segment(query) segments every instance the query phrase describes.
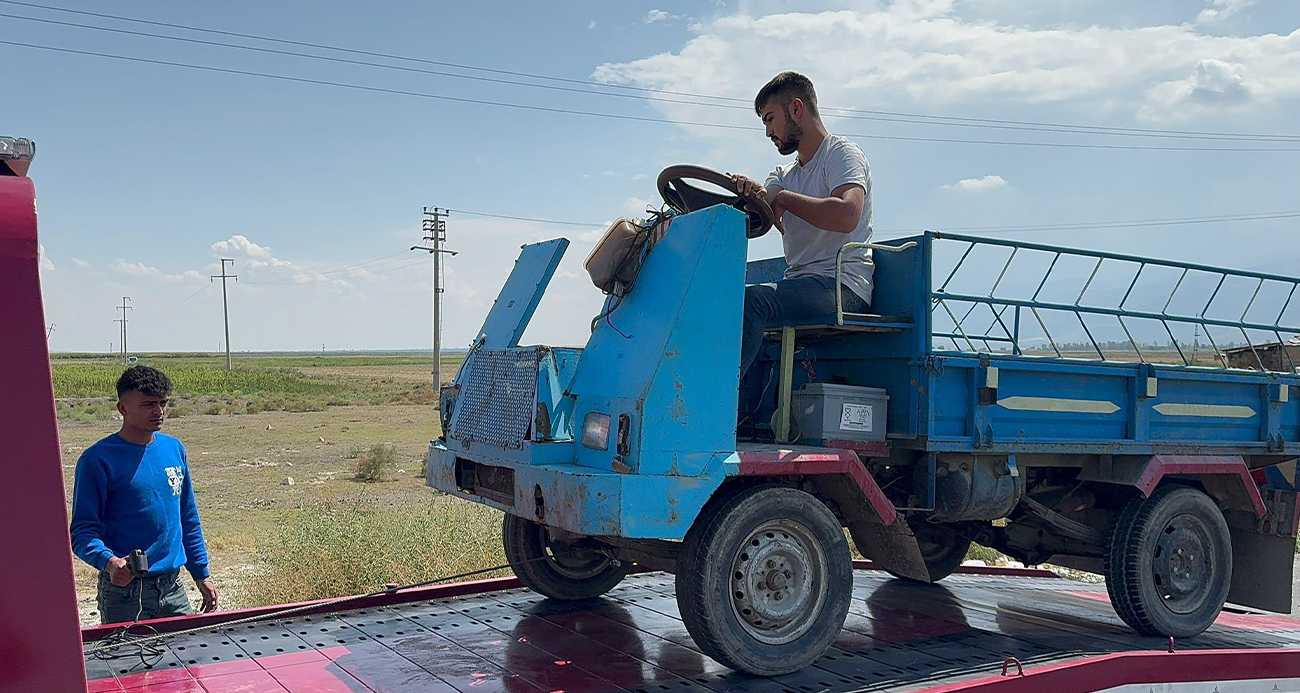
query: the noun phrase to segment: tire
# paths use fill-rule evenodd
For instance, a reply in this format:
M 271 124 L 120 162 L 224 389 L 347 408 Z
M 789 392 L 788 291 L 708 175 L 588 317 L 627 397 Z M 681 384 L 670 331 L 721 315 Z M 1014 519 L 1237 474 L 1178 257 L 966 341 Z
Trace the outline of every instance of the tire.
M 594 598 L 604 594 L 617 585 L 628 573 L 630 566 L 626 561 L 616 566 L 608 556 L 580 544 L 561 544 L 553 542 L 545 526 L 507 513 L 503 522 L 503 539 L 504 553 L 515 574 L 526 587 L 549 598 L 568 601 Z
M 1178 637 L 1192 637 L 1203 632 L 1215 621 L 1226 600 L 1232 576 L 1232 555 L 1229 531 L 1221 511 L 1209 496 L 1197 489 L 1180 485 L 1159 487 L 1149 498 L 1134 498 L 1122 512 L 1113 532 L 1105 563 L 1106 584 L 1112 604 L 1124 622 L 1141 634 Z
M 917 539 L 925 565 L 930 577 L 930 582 L 937 582 L 953 573 L 963 563 L 973 541 L 945 526 L 921 520 L 908 521 Z M 886 570 L 893 576 L 902 579 L 912 579 Z
M 676 577 L 677 599 L 683 623 L 703 653 L 733 670 L 760 676 L 775 676 L 799 670 L 823 655 L 841 632 L 852 594 L 852 565 L 848 544 L 838 520 L 824 504 L 809 493 L 782 486 L 759 486 L 742 490 L 723 501 L 711 504 L 697 517 L 682 546 Z

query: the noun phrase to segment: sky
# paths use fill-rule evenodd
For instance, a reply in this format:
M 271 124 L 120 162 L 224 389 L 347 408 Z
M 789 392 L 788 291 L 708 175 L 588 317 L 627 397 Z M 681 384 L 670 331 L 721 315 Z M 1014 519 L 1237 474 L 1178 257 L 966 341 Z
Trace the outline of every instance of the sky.
M 1300 143 L 1099 134 L 1001 127 L 1012 121 L 1169 131 L 1300 135 L 1300 3 L 1262 0 L 945 0 L 477 3 L 311 1 L 198 3 L 52 0 L 45 8 L 0 1 L 1 51 L 8 97 L 0 134 L 34 139 L 39 151 L 29 174 L 37 183 L 45 307 L 52 351 L 117 350 L 119 306 L 130 295 L 130 350 L 218 350 L 224 341 L 219 259 L 234 259 L 227 293 L 234 350 L 419 349 L 432 342 L 429 256 L 406 250 L 419 242 L 423 206 L 450 208 L 443 345 L 465 346 L 472 340 L 522 244 L 564 235 L 574 241 L 524 339 L 529 343 L 582 344 L 602 300 L 581 265 L 606 223 L 660 205 L 653 180 L 669 164 L 692 163 L 760 178 L 782 161 L 749 105 L 758 88 L 780 70 L 798 70 L 814 80 L 828 129 L 858 141 L 871 161 L 876 236 L 889 239 L 922 229 L 993 227 L 986 235 L 1293 275 L 1300 255 L 1297 217 L 1139 227 L 1025 231 L 1004 227 L 1244 215 L 1300 211 Z M 55 8 L 278 39 L 282 43 L 60 11 Z M 776 233 L 750 243 L 751 259 L 781 254 Z M 575 223 L 564 225 L 477 216 L 482 213 Z M 1002 266 L 992 257 L 972 269 L 993 276 Z M 1293 151 L 1197 151 L 1206 148 L 1289 149 Z

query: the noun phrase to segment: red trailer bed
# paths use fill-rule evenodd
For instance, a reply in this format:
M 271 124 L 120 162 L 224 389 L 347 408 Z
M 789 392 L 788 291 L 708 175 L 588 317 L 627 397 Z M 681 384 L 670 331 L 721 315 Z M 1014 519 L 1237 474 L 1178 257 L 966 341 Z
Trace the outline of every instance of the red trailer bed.
M 1103 691 L 1129 684 L 1187 682 L 1171 690 L 1230 690 L 1223 682 L 1250 680 L 1262 690 L 1300 690 L 1300 620 L 1285 617 L 1225 612 L 1209 632 L 1169 648 L 1168 640 L 1134 635 L 1111 610 L 1103 586 L 1063 580 L 1043 571 L 990 570 L 991 574 L 961 573 L 933 586 L 898 580 L 864 566 L 856 576 L 857 594 L 837 646 L 810 669 L 771 680 L 736 675 L 701 654 L 680 621 L 670 574 L 635 574 L 604 598 L 583 603 L 547 601 L 505 579 L 413 591 L 352 603 L 344 610 L 224 627 L 210 616 L 153 621 L 161 629 L 190 629 L 206 618 L 211 625 L 203 631 L 163 642 L 166 652 L 145 664 L 127 648 L 119 660 L 85 659 L 92 691 L 323 692 L 597 693 L 611 690 L 638 693 L 829 693 L 839 691 Z M 111 628 L 85 629 L 88 650 Z M 226 621 L 249 615 L 238 611 L 224 616 Z

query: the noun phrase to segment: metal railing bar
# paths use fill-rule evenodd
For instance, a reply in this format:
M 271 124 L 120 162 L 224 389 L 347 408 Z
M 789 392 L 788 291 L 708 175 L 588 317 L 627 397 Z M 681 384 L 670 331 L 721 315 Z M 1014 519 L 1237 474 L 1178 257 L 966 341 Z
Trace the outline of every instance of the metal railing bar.
M 1165 328 L 1171 339 L 1172 344 L 1178 353 L 1185 366 L 1190 366 L 1191 364 L 1185 355 L 1179 344 L 1177 339 L 1173 333 L 1167 321 L 1161 320 L 1161 323 Z
M 989 335 L 975 337 L 978 341 L 985 342 L 992 342 L 1013 343 L 1013 340 L 1001 337 Z M 949 339 L 962 336 L 955 333 L 935 333 L 934 336 L 938 338 Z
M 1075 305 L 1078 305 L 1093 281 L 1105 258 L 1099 258 L 1091 273 L 1080 292 L 1079 296 L 1076 298 Z
M 1217 345 L 1208 326 L 1206 326 L 1205 332 L 1207 339 L 1211 344 L 1216 356 L 1221 361 L 1223 368 L 1229 368 L 1227 356 Z
M 1139 361 L 1145 363 L 1146 360 L 1138 344 L 1131 334 L 1124 320 L 1122 315 L 1117 315 L 1117 319 L 1121 327 L 1125 333 L 1134 349 L 1134 350 L 1138 357 Z
M 1210 306 L 1221 288 L 1227 277 L 1227 275 L 1221 273 L 1219 281 L 1209 298 L 1199 317 L 1204 317 Z
M 1264 280 L 1260 279 L 1249 302 L 1247 304 L 1245 309 L 1244 309 L 1240 319 L 1243 321 L 1245 320 L 1249 311 L 1263 286 Z
M 960 322 L 957 321 L 955 316 L 950 308 L 945 301 L 940 301 L 940 306 L 942 306 L 949 316 L 954 322 L 954 328 L 966 341 L 972 352 L 977 352 L 978 350 L 970 338 L 965 332 Z
M 1109 252 L 1064 248 L 1043 244 L 1015 240 L 979 237 L 941 232 L 930 232 L 934 239 L 957 241 L 999 246 L 1013 247 L 1054 253 L 1059 252 L 1075 256 L 1092 257 L 1130 262 L 1142 263 L 1179 269 L 1185 268 L 1217 274 L 1226 272 L 1234 276 L 1290 282 L 1294 282 L 1297 278 L 1280 275 L 1242 270 L 1225 270 L 1220 267 Z
M 1044 287 L 1050 275 L 1060 258 L 1062 253 L 1057 252 L 1045 273 L 1039 285 L 1030 300 L 1037 300 L 1039 294 Z
M 940 291 L 944 290 L 973 250 L 976 245 L 976 242 L 970 242 L 970 244 L 959 260 L 954 266 L 952 270 L 939 289 Z
M 990 298 L 994 295 L 998 287 L 1005 276 L 1014 259 L 1018 252 L 1019 248 L 1013 248 L 997 279 L 990 290 L 989 294 Z
M 1090 331 L 1085 322 L 1081 313 L 1075 313 L 1085 333 L 1088 337 L 1094 348 L 1097 352 L 1101 360 L 1105 361 L 1106 357 L 1104 353 Z
M 1289 369 L 1292 373 L 1296 373 L 1296 367 L 1289 350 L 1280 332 L 1275 330 L 1273 333 L 1278 339 L 1278 346 L 1287 359 Z
M 1216 319 L 1212 318 L 1169 315 L 1144 311 L 1127 310 L 1046 302 L 1036 302 L 1019 299 L 1001 298 L 991 298 L 984 296 L 948 293 L 941 297 L 946 301 L 970 302 L 1000 305 L 1005 304 L 1067 312 L 1079 312 L 1153 320 L 1165 319 L 1180 323 L 1210 325 L 1232 328 L 1244 328 L 1265 331 L 1277 330 L 1285 333 L 1300 334 L 1300 326 L 1287 326 Z
M 1298 287 L 1300 287 L 1300 281 L 1293 281 L 1291 290 L 1278 315 L 1278 317 L 1274 323 L 1279 325 Z
M 1169 306 L 1170 306 L 1178 290 L 1183 282 L 1189 271 L 1188 269 L 1184 268 L 1184 269 L 1170 294 L 1168 299 L 1161 311 L 1162 314 L 1167 314 Z
M 1142 263 L 1135 274 L 1118 307 L 1122 309 L 1130 296 L 1132 291 L 1146 266 L 1146 264 Z
M 1262 371 L 1267 371 L 1259 354 L 1254 345 L 1251 341 L 1245 328 L 1241 326 L 1240 330 L 1242 335 L 1250 349 Z
M 1058 357 L 1064 357 L 1047 328 L 1035 306 L 1030 306 L 1030 310 L 1035 316 L 1054 351 Z

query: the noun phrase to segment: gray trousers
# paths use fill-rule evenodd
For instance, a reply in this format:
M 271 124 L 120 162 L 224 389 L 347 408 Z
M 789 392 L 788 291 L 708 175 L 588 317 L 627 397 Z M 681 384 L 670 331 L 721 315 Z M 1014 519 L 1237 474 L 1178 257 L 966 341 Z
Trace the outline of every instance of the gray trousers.
M 100 572 L 98 584 L 97 601 L 102 624 L 131 623 L 140 620 L 186 615 L 194 613 L 184 586 L 181 581 L 180 570 L 164 574 L 133 579 L 125 588 L 113 585 L 107 572 Z

